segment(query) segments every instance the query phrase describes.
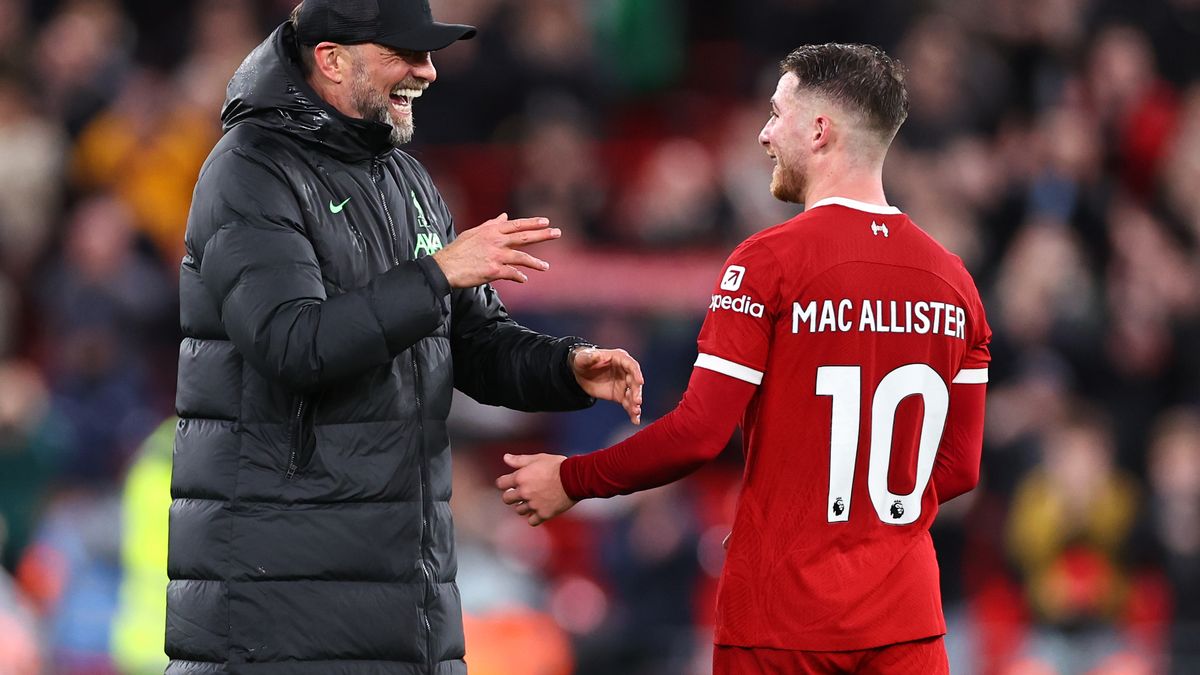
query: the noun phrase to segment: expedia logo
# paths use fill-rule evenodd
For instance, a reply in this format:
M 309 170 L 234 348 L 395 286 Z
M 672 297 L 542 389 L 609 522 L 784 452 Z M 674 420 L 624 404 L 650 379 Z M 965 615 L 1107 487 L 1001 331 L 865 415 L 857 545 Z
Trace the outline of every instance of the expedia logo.
M 724 295 L 713 295 L 710 306 L 710 311 L 725 310 L 731 310 L 735 312 L 749 315 L 756 318 L 763 317 L 765 310 L 765 305 L 761 303 L 755 303 L 750 296 L 746 295 L 736 298 Z
M 724 272 L 720 285 L 720 289 L 733 292 L 739 290 L 746 271 L 745 266 L 731 265 Z

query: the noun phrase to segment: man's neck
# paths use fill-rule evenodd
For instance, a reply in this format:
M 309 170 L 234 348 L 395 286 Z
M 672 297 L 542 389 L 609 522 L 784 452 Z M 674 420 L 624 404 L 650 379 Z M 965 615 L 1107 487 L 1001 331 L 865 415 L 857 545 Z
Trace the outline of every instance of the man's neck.
M 829 197 L 839 197 L 882 206 L 888 205 L 882 183 L 882 166 L 837 170 L 828 170 L 810 178 L 810 184 L 804 196 L 803 204 L 807 207 Z
M 349 100 L 348 94 L 344 90 L 345 88 L 337 87 L 321 77 L 315 75 L 308 78 L 309 85 L 318 96 L 339 112 L 348 117 L 356 118 L 360 117 L 355 111 Z

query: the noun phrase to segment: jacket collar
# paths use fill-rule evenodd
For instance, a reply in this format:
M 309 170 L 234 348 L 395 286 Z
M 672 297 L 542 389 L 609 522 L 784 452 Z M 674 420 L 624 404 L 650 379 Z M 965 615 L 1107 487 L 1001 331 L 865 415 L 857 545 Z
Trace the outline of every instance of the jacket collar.
M 347 161 L 363 161 L 391 152 L 390 126 L 378 122 L 348 117 L 338 111 L 317 95 L 301 74 L 291 22 L 285 22 L 247 56 L 229 83 L 221 119 L 225 132 L 243 122 L 269 128 L 288 134 L 332 156 Z

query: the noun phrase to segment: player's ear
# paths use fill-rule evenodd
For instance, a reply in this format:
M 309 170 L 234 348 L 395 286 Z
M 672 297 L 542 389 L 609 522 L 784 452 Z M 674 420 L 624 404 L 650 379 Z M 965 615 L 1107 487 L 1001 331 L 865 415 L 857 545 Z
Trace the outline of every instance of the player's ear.
M 812 142 L 812 150 L 816 152 L 828 145 L 832 138 L 832 119 L 824 115 L 818 115 L 813 119 L 811 140 Z

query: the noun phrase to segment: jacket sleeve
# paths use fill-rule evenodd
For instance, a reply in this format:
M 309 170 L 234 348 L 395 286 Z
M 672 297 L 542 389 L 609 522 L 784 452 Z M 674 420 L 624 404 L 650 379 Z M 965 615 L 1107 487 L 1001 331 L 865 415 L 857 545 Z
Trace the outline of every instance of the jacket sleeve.
M 489 284 L 478 287 L 457 290 L 453 294 L 452 349 L 456 387 L 479 402 L 527 411 L 558 411 L 582 409 L 596 402 L 580 388 L 569 366 L 568 353 L 572 346 L 588 343 L 579 337 L 554 338 L 522 327 L 509 317 L 495 290 Z
M 245 359 L 267 377 L 301 391 L 318 389 L 328 381 L 350 376 L 384 363 L 434 330 L 445 319 L 449 286 L 431 259 L 406 262 L 373 279 L 367 286 L 330 298 L 326 296 L 316 252 L 300 228 L 299 205 L 286 180 L 263 164 L 230 152 L 227 160 L 206 169 L 211 182 L 202 177 L 197 190 L 219 190 L 210 208 L 218 229 L 207 238 L 188 242 L 193 252 L 203 240 L 200 274 L 204 286 L 216 301 L 224 330 Z

